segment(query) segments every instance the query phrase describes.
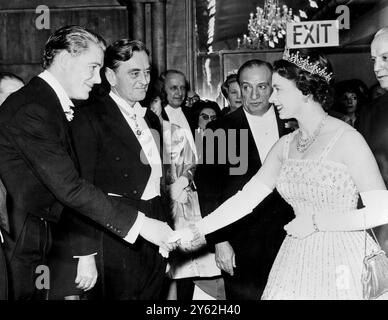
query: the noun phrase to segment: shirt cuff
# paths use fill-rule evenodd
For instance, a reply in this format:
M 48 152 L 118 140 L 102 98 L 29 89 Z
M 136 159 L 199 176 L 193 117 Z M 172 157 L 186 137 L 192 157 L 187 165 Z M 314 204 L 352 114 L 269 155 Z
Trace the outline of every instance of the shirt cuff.
M 145 217 L 144 213 L 138 211 L 138 215 L 135 222 L 124 239 L 126 241 L 132 244 L 134 243 L 139 235 L 140 231 L 143 226 Z
M 97 255 L 97 252 L 87 255 L 75 256 L 73 256 L 73 258 L 77 258 L 86 257 L 93 256 Z

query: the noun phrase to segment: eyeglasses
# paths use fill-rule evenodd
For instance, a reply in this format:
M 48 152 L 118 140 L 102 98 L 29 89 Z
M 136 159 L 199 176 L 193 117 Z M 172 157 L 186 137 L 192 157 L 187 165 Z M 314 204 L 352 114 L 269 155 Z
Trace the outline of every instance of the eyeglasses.
M 212 121 L 217 119 L 217 116 L 215 115 L 210 115 L 203 113 L 200 114 L 200 115 L 203 119 L 207 121 L 207 120 L 211 120 Z

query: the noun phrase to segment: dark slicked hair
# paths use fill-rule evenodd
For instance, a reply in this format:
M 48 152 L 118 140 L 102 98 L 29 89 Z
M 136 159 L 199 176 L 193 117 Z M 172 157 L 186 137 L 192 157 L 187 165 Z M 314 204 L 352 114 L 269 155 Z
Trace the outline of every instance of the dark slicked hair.
M 121 62 L 125 62 L 132 58 L 134 52 L 139 51 L 144 51 L 149 56 L 149 52 L 143 43 L 143 42 L 137 40 L 123 39 L 119 39 L 107 47 L 105 54 L 104 63 L 104 67 L 107 67 L 115 71 L 119 66 Z
M 59 29 L 52 34 L 47 41 L 45 45 L 43 60 L 43 68 L 46 69 L 51 65 L 56 55 L 63 50 L 68 51 L 71 55 L 75 56 L 79 55 L 88 49 L 91 43 L 101 47 L 104 51 L 106 46 L 105 41 L 101 36 L 86 28 L 81 26 L 71 25 L 73 26 L 66 26 Z
M 2 80 L 7 79 L 12 79 L 17 80 L 23 83 L 24 84 L 25 84 L 24 80 L 20 77 L 10 72 L 0 72 L 0 84 Z
M 257 59 L 247 60 L 238 70 L 237 75 L 237 80 L 239 84 L 241 84 L 240 80 L 241 74 L 245 69 L 248 69 L 254 67 L 260 67 L 264 66 L 268 68 L 268 69 L 272 74 L 273 70 L 272 65 L 269 63 L 268 62 Z

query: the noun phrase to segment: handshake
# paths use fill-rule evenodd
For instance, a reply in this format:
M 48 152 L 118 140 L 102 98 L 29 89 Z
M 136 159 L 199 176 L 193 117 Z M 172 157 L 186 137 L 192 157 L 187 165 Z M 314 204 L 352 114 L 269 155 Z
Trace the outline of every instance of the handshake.
M 144 239 L 158 246 L 159 248 L 159 252 L 163 257 L 167 258 L 170 251 L 177 249 L 179 247 L 183 251 L 193 251 L 207 243 L 204 236 L 194 225 L 181 229 L 175 231 L 170 228 L 167 223 L 145 217 L 144 223 L 142 228 L 140 234 Z

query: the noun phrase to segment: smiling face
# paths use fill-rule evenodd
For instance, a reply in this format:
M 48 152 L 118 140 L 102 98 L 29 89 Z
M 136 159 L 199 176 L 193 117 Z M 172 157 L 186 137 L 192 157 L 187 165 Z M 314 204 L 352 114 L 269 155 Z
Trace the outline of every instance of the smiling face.
M 272 74 L 270 70 L 265 66 L 253 66 L 243 70 L 240 75 L 240 84 L 243 108 L 249 113 L 253 115 L 257 115 L 261 116 L 267 112 L 269 108 L 269 98 L 272 92 L 271 83 Z
M 175 73 L 169 73 L 166 78 L 165 84 L 164 88 L 167 95 L 167 100 L 169 105 L 174 108 L 179 108 L 182 104 L 186 96 L 186 81 L 185 77 L 181 74 Z
M 388 91 L 388 33 L 384 33 L 374 39 L 371 45 L 371 54 L 372 60 L 374 64 L 374 71 L 378 81 L 379 81 L 381 87 Z
M 112 91 L 128 102 L 132 106 L 137 102 L 144 100 L 150 80 L 151 67 L 150 66 L 149 58 L 146 52 L 142 51 L 134 51 L 132 56 L 128 61 L 120 62 L 118 68 L 112 72 L 112 70 L 108 70 L 107 78 L 112 87 Z
M 272 78 L 272 82 L 273 92 L 270 98 L 270 102 L 274 104 L 277 109 L 279 113 L 279 117 L 282 119 L 298 118 L 298 116 L 301 110 L 301 107 L 306 100 L 306 96 L 303 95 L 301 91 L 297 88 L 295 82 L 287 79 L 281 76 L 275 72 Z
M 90 42 L 88 49 L 77 56 L 73 56 L 69 53 L 64 51 L 63 55 L 62 74 L 62 83 L 65 90 L 71 99 L 75 99 L 84 100 L 88 98 L 90 92 L 95 84 L 101 83 L 101 79 L 99 73 L 102 66 L 104 53 L 101 47 Z

